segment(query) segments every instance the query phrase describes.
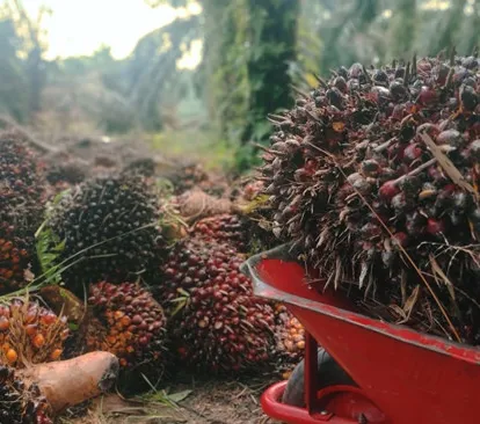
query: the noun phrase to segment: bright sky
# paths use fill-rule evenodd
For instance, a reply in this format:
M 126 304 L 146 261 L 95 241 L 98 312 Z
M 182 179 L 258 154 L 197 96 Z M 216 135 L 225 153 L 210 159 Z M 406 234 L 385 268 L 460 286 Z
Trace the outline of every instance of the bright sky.
M 52 10 L 52 15 L 44 18 L 44 26 L 48 32 L 48 49 L 47 58 L 65 57 L 91 54 L 103 44 L 111 47 L 113 56 L 120 59 L 129 55 L 140 38 L 153 30 L 169 23 L 177 16 L 177 12 L 169 6 L 163 6 L 152 9 L 142 0 L 23 0 L 24 6 L 31 17 L 36 18 L 39 6 L 44 5 Z M 200 13 L 200 6 L 192 6 L 189 13 Z M 184 60 L 189 62 L 198 60 L 198 55 L 194 54 Z M 187 13 L 184 9 L 181 13 Z

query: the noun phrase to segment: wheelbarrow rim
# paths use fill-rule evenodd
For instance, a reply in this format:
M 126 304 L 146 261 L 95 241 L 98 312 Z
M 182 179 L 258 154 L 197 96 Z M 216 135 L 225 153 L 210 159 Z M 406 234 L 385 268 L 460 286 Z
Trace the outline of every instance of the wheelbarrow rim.
M 241 265 L 241 271 L 252 279 L 254 292 L 256 296 L 285 303 L 326 315 L 331 317 L 399 341 L 405 343 L 443 355 L 474 364 L 480 365 L 480 348 L 467 345 L 433 335 L 422 333 L 404 325 L 388 323 L 359 313 L 345 310 L 341 308 L 324 304 L 320 302 L 311 300 L 289 293 L 284 292 L 262 281 L 256 270 L 256 266 L 264 259 L 273 259 L 302 264 L 297 258 L 300 250 L 292 243 L 287 243 L 252 256 Z

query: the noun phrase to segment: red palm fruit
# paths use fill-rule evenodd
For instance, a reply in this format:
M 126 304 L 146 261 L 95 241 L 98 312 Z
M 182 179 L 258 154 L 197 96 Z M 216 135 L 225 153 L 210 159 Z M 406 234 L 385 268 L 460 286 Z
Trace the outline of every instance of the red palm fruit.
M 27 284 L 25 274 L 32 267 L 36 267 L 35 233 L 43 218 L 43 209 L 45 189 L 45 182 L 41 173 L 39 163 L 33 152 L 29 150 L 24 140 L 19 135 L 9 132 L 0 132 L 0 293 L 11 292 Z
M 164 267 L 165 286 L 161 294 L 162 302 L 170 312 L 171 316 L 169 323 L 174 344 L 182 359 L 187 365 L 206 370 L 229 372 L 233 370 L 258 368 L 269 363 L 273 354 L 274 338 L 274 315 L 271 306 L 265 301 L 254 297 L 251 281 L 241 273 L 239 268 L 245 258 L 229 245 L 201 238 L 191 237 L 178 243 L 171 252 Z
M 0 360 L 3 356 L 6 363 L 13 364 L 18 368 L 28 365 L 41 363 L 59 359 L 64 348 L 64 344 L 69 334 L 66 317 L 62 316 L 58 317 L 50 310 L 34 302 L 24 302 L 20 300 L 15 300 L 0 309 L 0 346 L 4 347 L 0 353 Z
M 160 363 L 164 357 L 166 330 L 166 319 L 163 309 L 148 290 L 137 283 L 124 282 L 118 285 L 103 281 L 98 283 L 91 285 L 88 303 L 93 309 L 94 315 L 98 321 L 94 320 L 87 331 L 86 340 L 87 350 L 103 350 L 114 354 L 119 358 L 121 366 L 129 368 L 142 364 L 151 364 Z

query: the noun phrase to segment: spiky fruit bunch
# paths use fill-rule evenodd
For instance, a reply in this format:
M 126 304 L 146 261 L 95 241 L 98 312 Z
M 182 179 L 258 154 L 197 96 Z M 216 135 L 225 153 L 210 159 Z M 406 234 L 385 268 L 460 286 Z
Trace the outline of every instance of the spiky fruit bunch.
M 78 293 L 84 285 L 104 279 L 120 282 L 130 276 L 139 274 L 148 269 L 155 256 L 154 250 L 158 244 L 158 230 L 156 226 L 158 215 L 154 197 L 145 181 L 140 176 L 122 175 L 94 179 L 81 184 L 77 190 L 63 198 L 53 214 L 51 225 L 61 240 L 65 240 L 65 247 L 60 258 L 69 264 L 80 261 L 69 268 L 62 275 L 67 285 Z
M 297 101 L 296 107 L 282 116 L 272 116 L 276 131 L 271 138 L 271 147 L 264 153 L 263 180 L 273 206 L 276 236 L 295 242 L 306 254 L 310 262 L 328 282 L 336 286 L 356 282 L 367 297 L 375 295 L 383 304 L 395 304 L 403 320 L 419 311 L 421 317 L 417 322 L 428 320 L 429 331 L 446 329 L 449 336 L 472 343 L 480 342 L 480 310 L 468 299 L 478 299 L 480 294 L 478 282 L 480 250 L 476 241 L 480 234 L 480 211 L 478 195 L 480 146 L 479 63 L 477 57 L 452 57 L 449 62 L 436 58 L 427 58 L 408 64 L 368 70 L 356 63 L 348 70 L 341 68 L 328 82 L 322 81 L 319 88 Z M 437 296 L 431 296 L 428 284 L 435 290 Z M 460 291 L 454 296 L 452 286 Z
M 61 359 L 65 341 L 69 334 L 66 317 L 62 316 L 58 317 L 50 310 L 32 301 L 26 302 L 16 299 L 8 304 L 0 306 L 0 362 L 17 368 Z
M 231 214 L 223 214 L 203 219 L 196 223 L 192 230 L 192 235 L 198 238 L 202 238 L 206 240 L 210 240 L 227 243 L 233 246 L 240 252 L 247 252 L 248 241 L 247 226 L 245 221 L 240 216 Z
M 49 406 L 47 400 L 41 394 L 37 385 L 25 383 L 21 378 L 16 375 L 13 369 L 6 366 L 0 365 L 0 424 L 50 424 L 54 422 L 49 418 Z
M 119 358 L 121 366 L 131 368 L 135 366 L 151 363 L 156 363 L 163 357 L 166 332 L 166 319 L 163 309 L 148 290 L 137 283 L 125 282 L 119 285 L 112 284 L 104 281 L 90 286 L 90 296 L 88 300 L 89 305 L 93 307 L 95 315 L 103 325 L 105 331 L 98 332 L 95 328 L 87 335 L 86 342 L 88 350 L 103 350 L 113 353 Z
M 21 138 L 13 133 L 3 132 L 0 136 L 0 293 L 14 290 L 25 284 L 24 272 L 31 266 L 35 266 L 35 232 L 42 219 L 43 209 L 42 203 L 44 192 L 44 184 L 35 155 L 30 151 Z
M 303 358 L 305 350 L 305 330 L 303 326 L 296 317 L 291 314 L 284 305 L 279 304 L 275 306 L 276 326 L 275 325 L 276 331 L 275 332 L 277 345 L 276 345 L 278 354 L 281 360 L 285 360 L 291 363 L 298 363 Z
M 239 267 L 244 259 L 235 249 L 226 244 L 194 238 L 189 238 L 177 244 L 170 253 L 164 269 L 165 281 L 161 295 L 172 316 L 169 323 L 176 347 L 182 359 L 190 365 L 204 370 L 229 371 L 259 367 L 269 361 L 273 344 L 274 317 L 272 308 L 268 303 L 253 296 L 251 281 L 239 271 Z

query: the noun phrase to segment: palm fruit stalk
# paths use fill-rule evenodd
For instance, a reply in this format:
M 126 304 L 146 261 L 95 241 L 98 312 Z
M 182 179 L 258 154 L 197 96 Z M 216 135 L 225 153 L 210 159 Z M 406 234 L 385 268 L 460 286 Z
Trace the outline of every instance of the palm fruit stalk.
M 225 198 L 218 198 L 210 195 L 198 188 L 195 188 L 173 198 L 172 200 L 172 204 L 178 211 L 183 220 L 190 223 L 193 223 L 203 218 L 221 214 L 227 214 L 232 212 L 233 206 L 232 202 Z
M 4 365 L 0 365 L 0 424 L 51 424 L 55 415 L 63 412 L 66 408 L 80 404 L 111 389 L 116 381 L 119 367 L 118 360 L 113 354 L 105 352 L 94 352 L 65 361 L 37 364 L 21 370 L 17 370 Z
M 137 283 L 124 282 L 118 285 L 103 281 L 90 286 L 89 306 L 93 308 L 94 317 L 98 319 L 98 322 L 92 321 L 85 338 L 87 350 L 103 350 L 113 353 L 119 358 L 120 364 L 123 368 L 133 368 L 140 365 L 153 364 L 160 364 L 165 355 L 166 319 L 163 309 L 148 290 Z
M 38 385 L 25 383 L 21 376 L 17 376 L 14 369 L 0 364 L 0 424 L 50 424 L 54 422 L 49 418 L 50 412 L 48 403 L 45 397 L 41 393 Z
M 62 355 L 65 341 L 69 334 L 65 316 L 58 316 L 50 310 L 33 301 L 15 299 L 10 302 L 0 306 L 0 362 L 18 368 L 22 368 L 35 364 L 59 360 Z
M 185 364 L 205 371 L 226 372 L 255 369 L 265 365 L 271 360 L 273 341 L 274 323 L 273 308 L 265 301 L 254 297 L 250 280 L 240 272 L 239 268 L 244 259 L 235 249 L 227 244 L 192 237 L 179 242 L 170 253 L 164 267 L 165 282 L 159 295 L 169 313 L 169 327 L 176 350 Z
M 388 306 L 389 319 L 409 323 L 420 329 L 472 344 L 480 344 L 480 309 L 475 300 L 479 298 L 480 213 L 478 189 L 480 149 L 479 62 L 477 56 L 461 57 L 452 55 L 449 60 L 427 58 L 377 69 L 355 64 L 348 70 L 342 67 L 327 81 L 321 80 L 318 88 L 298 99 L 294 108 L 284 114 L 270 117 L 276 128 L 269 148 L 265 149 L 260 179 L 265 185 L 264 193 L 270 196 L 274 221 L 274 234 L 299 246 L 308 263 L 327 283 L 356 294 L 356 299 L 376 316 L 375 304 Z
M 0 293 L 10 292 L 22 287 L 25 283 L 24 272 L 36 266 L 35 255 L 35 231 L 42 221 L 43 211 L 44 190 L 45 186 L 36 157 L 19 136 L 14 133 L 4 132 L 0 134 Z
M 65 241 L 65 246 L 60 259 L 66 266 L 62 276 L 67 286 L 77 293 L 81 292 L 86 285 L 106 279 L 112 282 L 122 282 L 132 276 L 136 278 L 148 270 L 156 256 L 155 249 L 159 246 L 158 217 L 156 199 L 149 185 L 139 176 L 127 175 L 97 178 L 82 183 L 77 190 L 64 196 L 52 214 L 50 225 L 60 239 Z

